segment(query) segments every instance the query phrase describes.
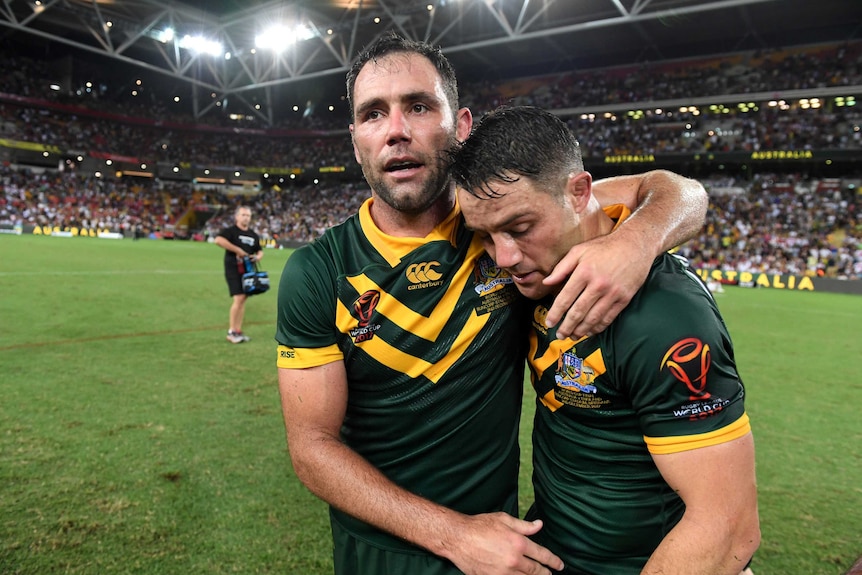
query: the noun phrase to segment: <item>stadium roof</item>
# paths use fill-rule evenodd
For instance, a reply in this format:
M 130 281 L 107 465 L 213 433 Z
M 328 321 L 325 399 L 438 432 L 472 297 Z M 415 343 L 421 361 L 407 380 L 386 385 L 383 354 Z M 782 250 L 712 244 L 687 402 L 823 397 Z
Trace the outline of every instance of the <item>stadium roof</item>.
M 497 80 L 503 78 L 803 44 L 857 40 L 862 38 L 862 3 L 858 0 L 263 0 L 28 0 L 0 5 L 0 26 L 7 28 L 6 40 L 37 40 L 85 54 L 92 54 L 185 82 L 202 101 L 194 113 L 205 113 L 203 94 L 233 97 L 253 109 L 253 101 L 278 99 L 283 88 L 311 94 L 322 89 L 343 91 L 343 75 L 359 48 L 388 29 L 442 46 L 463 80 Z M 281 53 L 253 50 L 256 36 L 267 26 L 283 24 L 280 39 L 291 44 Z M 179 47 L 179 38 L 201 34 L 219 43 L 219 55 L 208 55 Z M 175 38 L 166 42 L 162 34 L 171 27 Z M 291 37 L 300 25 L 306 38 Z

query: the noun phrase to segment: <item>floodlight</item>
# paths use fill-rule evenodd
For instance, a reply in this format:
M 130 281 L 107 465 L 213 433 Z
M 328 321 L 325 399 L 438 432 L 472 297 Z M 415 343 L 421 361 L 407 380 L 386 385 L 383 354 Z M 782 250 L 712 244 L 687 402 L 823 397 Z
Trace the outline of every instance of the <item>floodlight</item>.
M 284 25 L 274 25 L 255 37 L 255 47 L 269 50 L 279 53 L 286 49 L 289 45 L 293 45 L 300 41 L 309 39 L 314 37 L 314 32 L 308 27 L 304 25 L 297 25 L 292 28 Z
M 163 43 L 167 43 L 174 40 L 175 36 L 175 31 L 171 28 L 165 28 L 167 29 L 157 32 L 155 37 L 159 42 Z
M 222 44 L 216 41 L 207 39 L 200 36 L 194 36 L 185 35 L 179 42 L 179 47 L 192 51 L 216 56 L 221 55 L 223 52 Z

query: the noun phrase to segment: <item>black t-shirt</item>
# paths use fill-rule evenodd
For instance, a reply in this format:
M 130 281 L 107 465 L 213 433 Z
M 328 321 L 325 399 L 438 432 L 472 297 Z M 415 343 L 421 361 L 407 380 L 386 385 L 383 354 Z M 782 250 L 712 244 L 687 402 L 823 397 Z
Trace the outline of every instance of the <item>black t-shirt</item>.
M 261 248 L 259 237 L 252 229 L 242 230 L 236 225 L 233 225 L 220 231 L 218 235 L 227 239 L 230 243 L 243 249 L 246 253 L 251 254 L 257 253 Z M 225 255 L 224 260 L 226 264 L 235 264 L 237 255 L 233 252 L 229 250 L 225 250 Z

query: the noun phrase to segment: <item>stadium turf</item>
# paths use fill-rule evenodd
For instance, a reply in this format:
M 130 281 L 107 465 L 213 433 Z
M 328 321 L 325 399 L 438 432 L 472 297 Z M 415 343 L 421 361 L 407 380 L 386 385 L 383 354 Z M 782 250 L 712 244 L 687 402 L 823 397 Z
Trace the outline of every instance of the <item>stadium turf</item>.
M 0 236 L 0 367 L 0 573 L 37 574 L 290 573 L 312 575 L 332 573 L 326 508 L 295 479 L 288 461 L 276 386 L 274 342 L 275 290 L 249 300 L 244 330 L 253 341 L 237 347 L 224 340 L 230 301 L 221 274 L 221 250 L 212 245 L 184 242 Z M 749 394 L 748 405 L 756 440 L 763 542 L 753 564 L 756 575 L 838 575 L 862 552 L 862 487 L 862 428 L 859 424 L 862 401 L 862 296 L 728 287 L 717 299 L 736 345 L 738 363 Z M 523 420 L 522 509 L 529 504 L 529 414 Z M 289 250 L 267 250 L 262 263 L 276 285 Z M 524 409 L 532 410 L 529 392 Z

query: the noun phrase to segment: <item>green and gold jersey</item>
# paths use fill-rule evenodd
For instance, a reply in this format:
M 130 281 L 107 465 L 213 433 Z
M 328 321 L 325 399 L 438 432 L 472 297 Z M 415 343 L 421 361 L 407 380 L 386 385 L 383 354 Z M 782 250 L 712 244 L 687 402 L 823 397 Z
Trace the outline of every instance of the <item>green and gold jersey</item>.
M 522 328 L 524 301 L 518 296 L 510 277 L 497 268 L 465 225 L 457 208 L 426 238 L 403 238 L 384 235 L 370 219 L 370 200 L 348 221 L 327 231 L 319 240 L 294 252 L 286 264 L 279 286 L 277 332 L 279 368 L 306 368 L 342 360 L 346 366 L 349 394 L 342 435 L 345 442 L 396 483 L 412 492 L 459 511 L 470 514 L 502 510 L 517 513 L 518 428 L 523 382 L 526 341 Z M 333 518 L 360 539 L 390 549 L 416 549 L 338 511 L 332 510 Z
M 743 407 L 744 389 L 736 369 L 731 340 L 711 295 L 681 257 L 665 254 L 656 259 L 645 284 L 610 327 L 602 333 L 576 341 L 556 339 L 554 330 L 545 328 L 544 320 L 551 300 L 531 302 L 532 324 L 528 361 L 537 398 L 533 437 L 535 504 L 528 514 L 528 519 L 542 518 L 545 526 L 535 539 L 563 558 L 569 574 L 638 574 L 667 532 L 681 519 L 684 504 L 663 479 L 650 454 L 665 454 L 714 445 L 743 436 L 751 430 Z

